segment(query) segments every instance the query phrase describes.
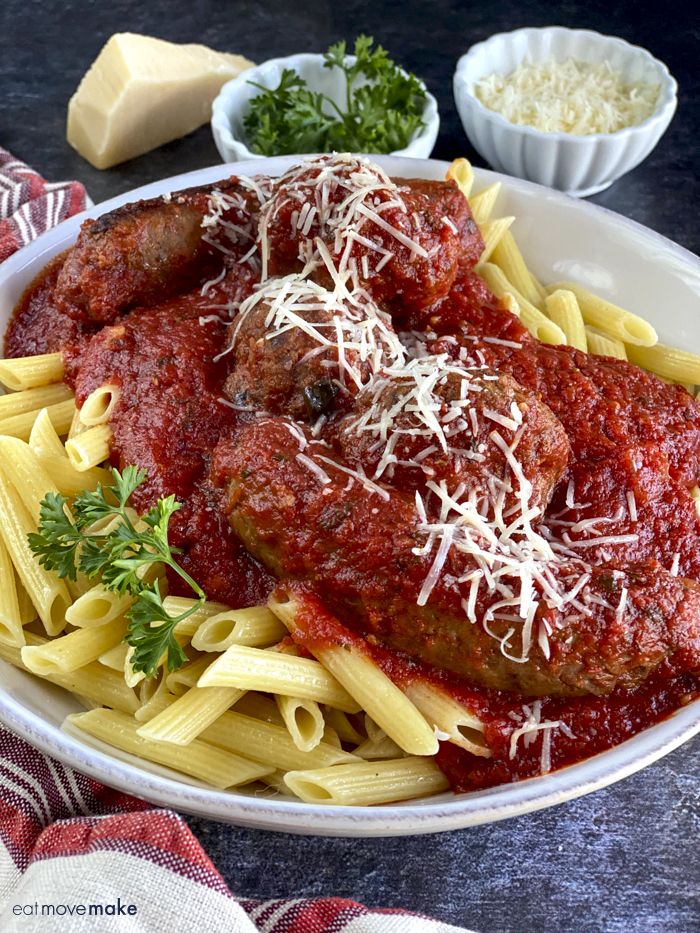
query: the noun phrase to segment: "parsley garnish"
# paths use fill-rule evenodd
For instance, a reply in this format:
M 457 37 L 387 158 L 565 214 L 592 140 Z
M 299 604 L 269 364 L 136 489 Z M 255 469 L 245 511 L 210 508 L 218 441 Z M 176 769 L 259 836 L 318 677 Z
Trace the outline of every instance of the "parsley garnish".
M 94 492 L 84 491 L 77 495 L 69 512 L 67 497 L 49 492 L 41 503 L 38 532 L 28 535 L 30 547 L 44 568 L 57 572 L 59 577 L 76 580 L 78 570 L 91 579 L 98 577 L 107 589 L 136 598 L 126 614 L 130 622 L 125 640 L 133 649 L 132 668 L 151 676 L 157 673 L 160 659 L 166 653 L 168 671 L 178 669 L 187 659 L 175 636 L 176 625 L 191 615 L 206 598 L 202 589 L 176 562 L 174 556 L 182 552 L 168 543 L 169 518 L 182 506 L 173 496 L 161 498 L 141 519 L 146 528 L 136 527 L 128 503 L 133 493 L 146 479 L 146 472 L 128 465 L 123 472 L 112 469 L 113 484 L 104 488 L 100 483 Z M 156 563 L 163 564 L 185 580 L 200 600 L 178 616 L 170 616 L 165 609 L 158 582 L 144 582 L 144 570 Z
M 354 47 L 355 63 L 347 61 L 345 40 L 332 45 L 324 55 L 324 67 L 339 68 L 345 75 L 345 110 L 326 95 L 310 91 L 305 80 L 291 69 L 284 69 L 277 89 L 269 89 L 254 82 L 247 82 L 263 92 L 252 100 L 244 122 L 248 145 L 254 151 L 266 156 L 301 152 L 360 151 L 385 154 L 405 147 L 414 133 L 424 125 L 421 119 L 426 100 L 425 89 L 415 76 L 405 72 L 391 60 L 382 45 L 373 46 L 374 38 L 362 35 L 356 39 Z

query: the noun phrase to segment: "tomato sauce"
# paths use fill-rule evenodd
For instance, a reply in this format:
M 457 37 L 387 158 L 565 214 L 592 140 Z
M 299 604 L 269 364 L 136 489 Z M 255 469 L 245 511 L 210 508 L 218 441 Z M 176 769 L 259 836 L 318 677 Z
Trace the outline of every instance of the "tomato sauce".
M 64 350 L 68 380 L 75 385 L 79 405 L 95 387 L 111 382 L 122 390 L 111 424 L 114 437 L 112 461 L 120 467 L 134 462 L 148 470 L 148 482 L 137 492 L 136 507 L 146 509 L 161 496 L 174 494 L 184 505 L 172 520 L 172 544 L 182 549 L 181 563 L 211 597 L 237 608 L 264 602 L 277 582 L 271 573 L 250 556 L 226 520 L 219 490 L 209 480 L 211 453 L 220 439 L 232 434 L 245 416 L 220 402 L 229 367 L 225 356 L 215 361 L 226 345 L 227 328 L 215 321 L 202 325 L 199 318 L 211 314 L 211 305 L 248 294 L 254 279 L 242 268 L 205 298 L 197 291 L 130 314 L 98 332 L 97 326 L 77 322 L 57 309 L 51 297 L 63 259 L 59 256 L 45 269 L 21 300 L 5 341 L 5 355 L 11 357 Z M 514 317 L 501 309 L 478 277 L 465 270 L 448 297 L 436 303 L 422 325 L 480 352 L 487 364 L 509 373 L 524 386 L 540 394 L 566 427 L 574 454 L 549 510 L 566 510 L 572 524 L 593 515 L 615 514 L 629 505 L 622 490 L 633 489 L 638 513 L 638 540 L 633 546 L 611 545 L 612 559 L 639 560 L 663 555 L 667 567 L 676 554 L 681 574 L 700 579 L 700 528 L 692 501 L 683 491 L 700 476 L 700 408 L 682 387 L 667 386 L 633 366 L 615 365 L 568 348 L 553 348 L 536 343 Z M 550 730 L 552 771 L 613 746 L 663 718 L 698 694 L 697 679 L 672 674 L 665 663 L 637 689 L 616 691 L 606 697 L 546 697 L 536 701 L 510 693 L 471 686 L 460 679 L 358 637 L 317 606 L 301 614 L 294 640 L 311 652 L 314 645 L 358 642 L 399 685 L 418 675 L 444 687 L 481 718 L 492 758 L 477 758 L 443 741 L 437 758 L 456 791 L 479 789 L 541 773 L 544 733 Z M 511 754 L 514 732 L 534 715 L 536 705 L 540 724 L 558 723 L 520 736 L 516 755 Z M 609 528 L 614 536 L 629 528 L 629 511 Z M 172 592 L 185 594 L 178 578 L 172 578 Z M 569 506 L 569 482 L 573 482 L 576 507 Z

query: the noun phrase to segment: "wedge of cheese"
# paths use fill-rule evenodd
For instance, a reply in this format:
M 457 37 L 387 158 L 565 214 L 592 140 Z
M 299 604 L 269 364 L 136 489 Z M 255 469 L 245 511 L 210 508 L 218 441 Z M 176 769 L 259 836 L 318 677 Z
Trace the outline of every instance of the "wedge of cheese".
M 118 33 L 110 38 L 82 80 L 68 107 L 67 140 L 77 151 L 97 168 L 104 169 L 144 153 L 191 132 L 210 119 L 212 102 L 223 84 L 254 64 L 240 55 L 217 52 L 199 44 L 175 44 L 155 38 L 131 33 Z

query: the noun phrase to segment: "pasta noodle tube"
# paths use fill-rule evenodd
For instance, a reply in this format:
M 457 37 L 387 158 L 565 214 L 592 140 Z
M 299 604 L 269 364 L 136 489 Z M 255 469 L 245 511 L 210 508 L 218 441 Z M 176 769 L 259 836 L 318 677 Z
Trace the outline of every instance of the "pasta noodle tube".
M 368 714 L 401 749 L 411 755 L 434 755 L 438 749 L 438 742 L 430 726 L 412 703 L 359 646 L 359 638 L 353 643 L 334 645 L 313 644 L 309 649 L 327 670 L 331 672 L 347 691 Z M 299 613 L 299 603 L 297 598 L 284 594 L 273 593 L 269 605 L 288 627 L 292 628 Z
M 135 692 L 126 685 L 122 676 L 118 673 L 105 668 L 98 663 L 94 662 L 72 672 L 54 672 L 43 675 L 43 679 L 98 704 L 132 714 L 138 709 L 138 700 Z M 28 670 L 21 657 L 21 649 L 17 646 L 8 646 L 0 642 L 0 658 L 23 670 Z M 27 644 L 37 646 L 46 643 L 46 639 L 26 631 Z
M 212 616 L 226 611 L 228 608 L 225 604 L 213 601 L 206 601 L 202 603 L 199 600 L 187 597 L 167 596 L 163 602 L 166 612 L 171 616 L 179 615 L 196 606 L 193 613 L 177 625 L 176 629 L 177 635 L 190 639 L 202 623 Z
M 74 436 L 67 441 L 65 448 L 69 459 L 74 468 L 80 472 L 90 470 L 108 459 L 110 451 L 112 436 L 111 428 L 106 424 L 98 424 Z
M 5 544 L 0 538 L 0 642 L 10 645 L 20 646 L 25 644 L 25 639 L 14 568 Z
M 318 661 L 246 646 L 232 645 L 228 650 L 209 666 L 198 682 L 198 686 L 229 686 L 309 699 L 324 703 L 347 712 L 357 712 L 361 707 L 332 674 Z
M 461 191 L 468 200 L 474 181 L 474 176 L 473 169 L 470 162 L 464 158 L 457 158 L 451 164 L 446 175 L 446 179 L 455 181 Z
M 250 717 L 283 726 L 284 721 L 275 701 L 270 697 L 259 692 L 249 691 L 242 696 L 241 699 L 236 702 L 235 711 Z
M 52 423 L 46 408 L 39 411 L 32 426 L 28 441 L 31 448 L 39 459 L 46 457 L 67 458 L 64 446 Z
M 564 282 L 547 288 L 549 293 L 563 288 L 574 293 L 578 301 L 584 321 L 606 334 L 632 345 L 650 347 L 656 344 L 658 340 L 656 332 L 650 324 L 640 317 L 622 308 L 595 295 L 583 287 L 574 283 Z
M 607 356 L 623 360 L 627 360 L 627 353 L 623 342 L 613 337 L 605 335 L 590 326 L 586 325 L 585 329 L 587 341 L 587 349 L 589 353 L 597 355 Z
M 129 609 L 133 602 L 133 597 L 127 595 L 121 596 L 115 592 L 107 589 L 101 583 L 93 586 L 85 593 L 78 597 L 66 612 L 66 620 L 71 624 L 81 628 L 101 626 L 120 617 Z
M 566 337 L 566 344 L 587 353 L 588 348 L 585 327 L 577 299 L 573 292 L 563 289 L 559 289 L 547 296 L 545 302 L 545 310 L 550 319 L 560 326 Z
M 493 263 L 486 262 L 477 266 L 477 272 L 496 297 L 504 300 L 506 295 L 512 295 L 517 301 L 519 309 L 519 317 L 521 321 L 535 338 L 549 344 L 556 345 L 564 344 L 566 340 L 565 334 L 560 327 L 548 318 L 536 307 L 517 291 L 507 278 L 502 269 Z
M 40 514 L 40 504 L 48 492 L 58 493 L 58 489 L 52 481 L 27 443 L 14 437 L 0 436 L 0 462 L 6 475 L 17 491 L 34 522 L 38 525 Z
M 130 717 L 113 710 L 99 709 L 67 716 L 67 724 L 123 751 L 176 770 L 222 789 L 252 782 L 270 772 L 270 768 L 197 740 L 191 743 L 185 755 L 178 746 L 163 742 L 155 742 L 142 738 L 138 733 L 138 723 Z
M 518 293 L 524 296 L 527 301 L 541 309 L 546 296 L 545 290 L 534 277 L 528 268 L 512 232 L 508 230 L 499 239 L 493 251 L 493 260 L 503 271 Z
M 181 746 L 188 745 L 224 712 L 236 703 L 245 691 L 227 687 L 213 687 L 205 688 L 193 687 L 140 727 L 138 733 L 141 737 L 152 740 L 169 742 Z
M 285 724 L 296 746 L 302 751 L 309 751 L 316 747 L 322 740 L 325 728 L 325 723 L 323 715 L 317 703 L 313 701 L 292 697 L 277 695 L 276 702 Z
M 434 794 L 449 789 L 449 782 L 431 758 L 409 757 L 396 760 L 365 762 L 312 770 L 289 771 L 283 779 L 288 788 L 304 802 L 346 805 L 369 805 L 387 803 Z
M 188 662 L 178 669 L 166 675 L 166 684 L 169 691 L 177 695 L 181 695 L 185 693 L 193 687 L 197 686 L 203 674 L 212 662 L 210 657 L 205 655 Z
M 627 344 L 627 356 L 631 362 L 660 376 L 665 379 L 680 383 L 700 384 L 700 356 L 689 352 L 660 344 L 646 348 Z
M 22 649 L 22 659 L 27 668 L 34 673 L 41 676 L 47 673 L 74 671 L 97 659 L 101 655 L 121 642 L 126 632 L 127 624 L 123 619 L 95 628 L 78 629 L 39 646 L 27 646 Z
M 98 659 L 100 664 L 117 671 L 123 673 L 125 668 L 127 655 L 129 646 L 125 643 L 120 643 L 115 647 L 100 655 Z
M 23 391 L 0 395 L 0 421 L 9 418 L 30 412 L 36 412 L 42 408 L 73 399 L 73 391 L 61 382 L 55 385 L 43 386 Z
M 92 391 L 85 400 L 79 411 L 79 419 L 85 426 L 90 427 L 107 423 L 119 400 L 120 392 L 119 386 L 111 384 L 106 384 Z
M 283 771 L 313 767 L 328 767 L 332 765 L 357 761 L 357 757 L 336 747 L 322 742 L 310 751 L 305 752 L 298 749 L 286 727 L 244 715 L 234 710 L 223 714 L 200 735 L 202 740 L 235 753 L 242 754 Z
M 0 435 L 8 435 L 20 438 L 25 441 L 29 439 L 36 418 L 39 414 L 39 410 L 35 409 L 0 419 Z M 55 430 L 59 435 L 67 434 L 76 412 L 74 399 L 72 397 L 67 399 L 44 407 Z
M 266 605 L 237 610 L 228 610 L 213 616 L 201 623 L 192 638 L 192 644 L 195 649 L 207 652 L 224 652 L 232 645 L 236 644 L 252 647 L 265 647 L 275 644 L 286 634 L 286 629 Z
M 501 182 L 496 182 L 471 196 L 469 200 L 473 218 L 480 227 L 487 222 L 490 218 L 501 189 Z
M 479 259 L 480 263 L 488 261 L 497 245 L 515 219 L 515 217 L 511 216 L 494 219 L 485 223 L 481 228 L 482 237 L 484 241 L 484 249 Z
M 406 688 L 407 696 L 421 712 L 429 723 L 437 729 L 443 739 L 481 757 L 491 757 L 491 751 L 487 746 L 483 736 L 484 726 L 477 716 L 472 713 L 445 691 L 426 681 L 415 681 Z
M 17 573 L 49 635 L 58 635 L 65 626 L 65 612 L 70 602 L 70 595 L 64 583 L 52 572 L 48 571 L 39 564 L 28 544 L 28 535 L 36 530 L 36 526 L 16 490 L 7 478 L 3 468 L 0 464 L 0 536 L 16 569 Z
M 39 355 L 0 360 L 0 382 L 12 391 L 21 391 L 62 381 L 64 373 L 63 353 L 58 352 Z

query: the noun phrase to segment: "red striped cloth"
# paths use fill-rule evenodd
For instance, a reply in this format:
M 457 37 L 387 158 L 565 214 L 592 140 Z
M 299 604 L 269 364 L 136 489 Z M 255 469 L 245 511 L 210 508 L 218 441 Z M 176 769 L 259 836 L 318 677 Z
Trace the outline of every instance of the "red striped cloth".
M 151 808 L 147 803 L 108 788 L 42 754 L 13 733 L 0 727 L 0 929 L 4 933 L 57 930 L 78 933 L 167 930 L 171 933 L 222 931 L 241 933 L 460 933 L 456 927 L 397 910 L 369 909 L 353 901 L 339 898 L 308 899 L 290 898 L 261 902 L 234 896 L 183 820 L 175 812 Z M 86 207 L 86 189 L 76 182 L 50 184 L 0 147 L 0 261 L 55 224 Z

